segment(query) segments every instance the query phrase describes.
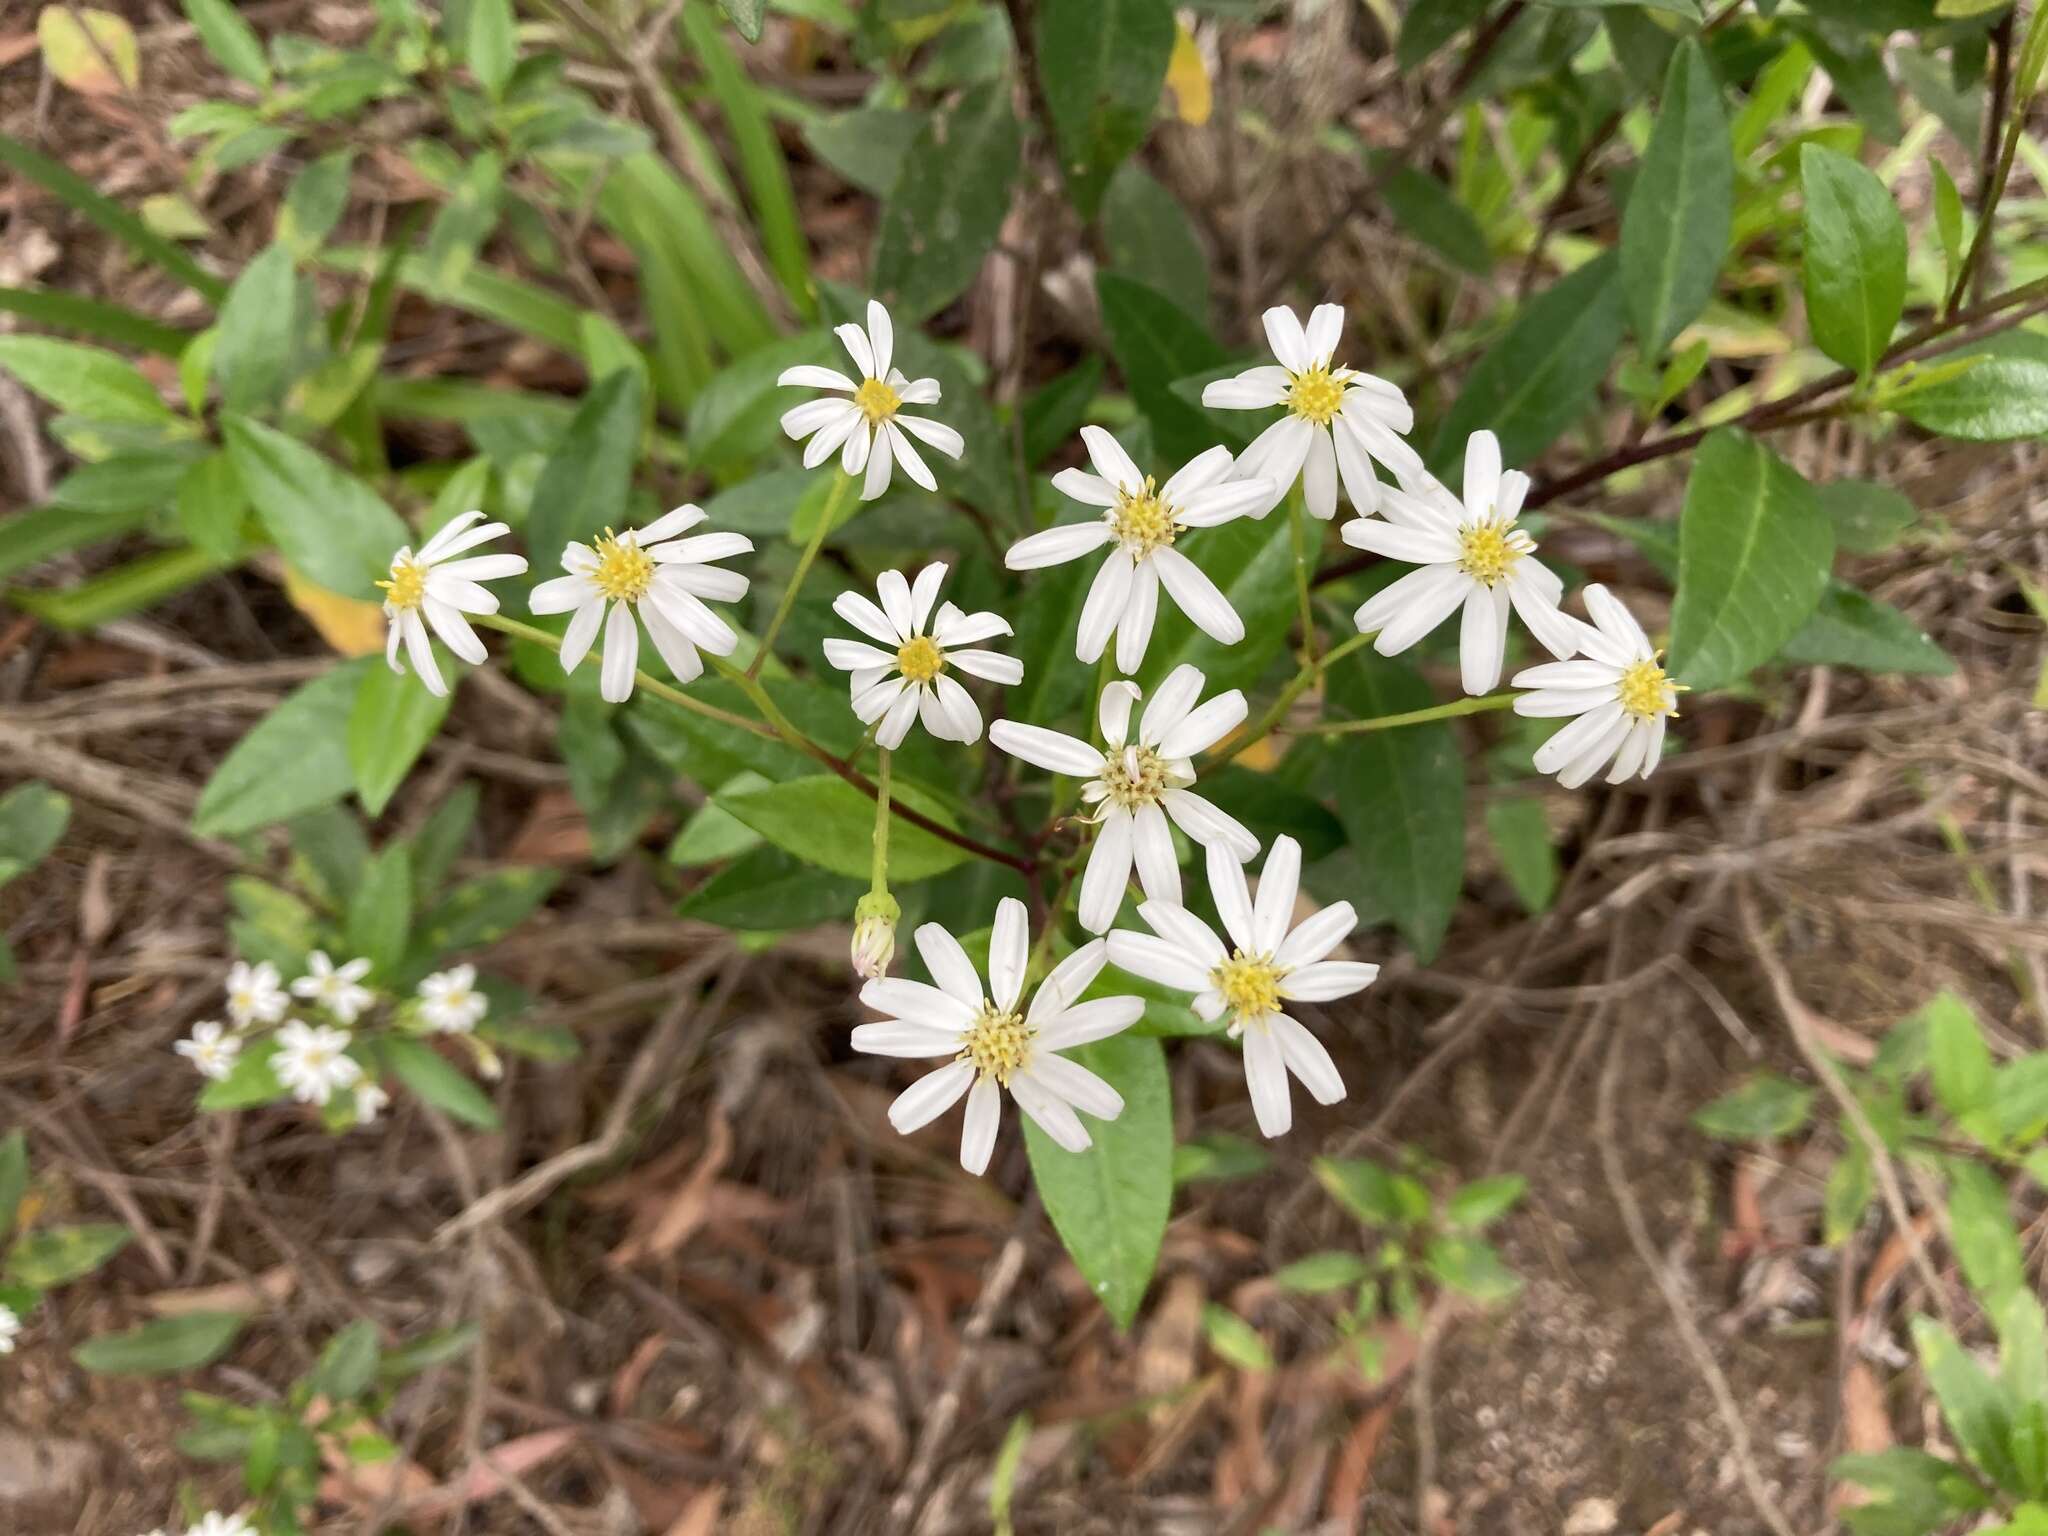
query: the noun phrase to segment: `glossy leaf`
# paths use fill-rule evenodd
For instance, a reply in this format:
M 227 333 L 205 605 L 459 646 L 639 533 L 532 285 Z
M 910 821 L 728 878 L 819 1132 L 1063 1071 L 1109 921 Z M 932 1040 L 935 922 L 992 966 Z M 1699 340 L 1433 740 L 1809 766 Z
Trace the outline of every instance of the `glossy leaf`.
M 1885 352 L 1903 309 L 1906 284 L 1906 230 L 1889 192 L 1873 173 L 1845 155 L 1810 142 L 1801 147 L 1801 180 L 1805 198 L 1803 276 L 1810 325 L 1817 345 L 1832 359 L 1866 376 Z
M 1695 459 L 1680 520 L 1680 572 L 1672 619 L 1671 669 L 1681 681 L 1701 689 L 1725 686 L 1774 656 L 1811 615 L 1827 583 L 1833 551 L 1833 531 L 1811 486 L 1759 440 L 1735 428 L 1720 428 L 1704 441 Z
M 230 415 L 224 421 L 224 439 L 238 478 L 259 518 L 288 564 L 319 585 L 348 598 L 370 599 L 376 595 L 375 581 L 384 576 L 397 549 L 410 541 L 408 530 L 392 510 L 369 486 L 304 444 L 250 418 Z
M 714 802 L 777 846 L 834 873 L 856 878 L 870 873 L 875 801 L 834 774 L 821 774 L 719 795 Z M 893 814 L 889 838 L 890 873 L 893 880 L 912 881 L 942 872 L 969 856 L 964 850 Z M 895 800 L 931 814 L 936 808 L 928 798 L 898 781 Z
M 1171 1202 L 1173 1151 L 1171 1095 L 1163 1049 L 1157 1040 L 1126 1033 L 1064 1053 L 1111 1084 L 1124 1099 L 1124 1111 L 1111 1122 L 1084 1117 L 1093 1145 L 1078 1155 L 1059 1148 L 1027 1117 L 1021 1116 L 1034 1181 L 1054 1226 L 1073 1261 L 1120 1329 L 1130 1327 L 1156 1267 Z
M 1699 44 L 1689 39 L 1680 43 L 1671 60 L 1650 139 L 1623 216 L 1620 249 L 1622 283 L 1636 340 L 1648 358 L 1658 358 L 1682 329 L 1701 313 L 1712 294 L 1729 241 L 1732 224 L 1735 167 L 1720 87 Z

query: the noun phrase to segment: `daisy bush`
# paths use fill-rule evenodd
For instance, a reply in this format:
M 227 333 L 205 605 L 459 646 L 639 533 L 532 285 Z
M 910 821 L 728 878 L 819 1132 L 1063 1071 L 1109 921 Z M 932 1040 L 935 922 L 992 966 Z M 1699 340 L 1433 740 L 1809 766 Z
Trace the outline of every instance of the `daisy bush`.
M 1799 665 L 1939 675 L 1949 660 L 1902 615 L 1837 575 L 1837 551 L 1895 542 L 1913 515 L 1885 485 L 1802 473 L 1781 432 L 1822 418 L 1843 435 L 1925 431 L 1984 441 L 2048 433 L 2048 363 L 2024 321 L 2044 304 L 2031 268 L 2002 289 L 1957 211 L 1910 243 L 1894 183 L 1918 172 L 1846 122 L 1782 133 L 1750 119 L 1795 100 L 1854 6 L 1731 7 L 1709 28 L 1697 5 L 1410 5 L 1396 63 L 1471 49 L 1460 83 L 1513 95 L 1511 133 L 1465 118 L 1457 153 L 1412 155 L 1330 129 L 1367 176 L 1320 228 L 1242 230 L 1258 268 L 1211 286 L 1209 238 L 1156 175 L 1166 144 L 1206 112 L 1221 6 L 1116 5 L 784 7 L 876 76 L 871 101 L 782 118 L 749 97 L 732 37 L 694 0 L 680 22 L 708 86 L 647 126 L 591 94 L 619 71 L 562 55 L 552 9 L 474 0 L 441 18 L 383 5 L 362 68 L 450 101 L 441 142 L 418 154 L 418 250 L 344 240 L 354 161 L 318 155 L 362 109 L 302 79 L 307 42 L 265 51 L 232 8 L 201 4 L 200 36 L 266 105 L 180 121 L 210 165 L 306 137 L 263 250 L 224 278 L 167 247 L 202 332 L 140 332 L 169 355 L 141 370 L 108 337 L 0 336 L 0 366 L 52 405 L 83 470 L 170 487 L 161 506 L 100 497 L 166 546 L 145 573 L 42 595 L 50 622 L 88 628 L 238 563 L 272 579 L 338 655 L 240 738 L 198 798 L 192 831 L 235 862 L 216 996 L 164 1048 L 204 1110 L 288 1115 L 353 1136 L 415 1111 L 493 1128 L 513 1057 L 538 1070 L 576 1050 L 574 1020 L 532 1021 L 515 930 L 544 913 L 556 873 L 512 861 L 505 826 L 480 829 L 463 755 L 481 741 L 549 741 L 586 836 L 560 861 L 760 947 L 829 927 L 837 1003 L 804 1024 L 886 1094 L 892 1130 L 1013 1192 L 1031 1183 L 1079 1269 L 1121 1325 L 1143 1300 L 1174 1200 L 1177 1051 L 1229 1066 L 1221 1115 L 1303 1160 L 1359 1120 L 1385 993 L 1401 972 L 1436 964 L 1469 885 L 1534 867 L 1545 891 L 1582 825 L 1696 744 L 1693 716 L 1782 693 Z M 394 313 L 445 303 L 548 359 L 525 380 L 422 378 Z M 814 169 L 877 201 L 866 262 L 814 263 L 784 165 L 799 140 Z M 1346 243 L 1357 222 L 1423 255 L 1408 293 Z M 2005 54 L 2012 101 L 2032 99 L 2048 46 L 2038 19 Z M 1989 18 L 1965 3 L 1927 34 L 1981 67 Z M 1565 180 L 1605 154 L 1627 168 L 1624 211 Z M 72 520 L 30 529 L 39 558 L 86 546 Z M 547 242 L 597 223 L 604 261 Z M 746 146 L 733 186 L 713 163 L 727 137 Z M 1796 269 L 1800 301 L 1757 286 Z M 726 5 L 751 41 L 764 8 Z

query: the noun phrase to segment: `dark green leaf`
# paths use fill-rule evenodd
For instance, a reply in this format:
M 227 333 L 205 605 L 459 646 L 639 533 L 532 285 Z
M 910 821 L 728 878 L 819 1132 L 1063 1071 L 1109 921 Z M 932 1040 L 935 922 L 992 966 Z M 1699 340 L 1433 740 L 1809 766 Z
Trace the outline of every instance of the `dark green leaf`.
M 857 188 L 879 198 L 886 198 L 897 184 L 907 154 L 928 120 L 925 112 L 883 107 L 862 107 L 810 120 L 802 129 L 805 142 L 820 160 Z
M 1903 533 L 1917 522 L 1919 516 L 1912 502 L 1892 487 L 1873 481 L 1849 479 L 1829 482 L 1815 487 L 1822 506 L 1834 526 L 1837 548 L 1863 554 L 1879 553 L 1895 545 Z
M 278 404 L 294 366 L 298 282 L 291 251 L 279 243 L 271 245 L 241 270 L 223 303 L 211 365 L 227 410 L 239 412 L 266 411 Z
M 1396 62 L 1404 73 L 1411 71 L 1462 31 L 1476 22 L 1489 8 L 1491 0 L 1428 0 L 1426 4 L 1409 5 L 1403 18 L 1396 51 Z
M 875 801 L 836 775 L 820 774 L 719 795 L 716 802 L 738 820 L 782 848 L 840 876 L 859 877 L 870 873 Z M 915 881 L 944 871 L 968 857 L 965 851 L 892 813 L 889 840 L 889 867 L 892 880 Z M 911 806 L 931 816 L 942 810 L 931 797 L 899 781 L 895 787 L 895 804 Z
M 355 151 L 342 148 L 310 162 L 295 177 L 280 210 L 276 227 L 276 240 L 300 259 L 311 255 L 334 229 L 345 209 Z
M 1843 1508 L 1843 1520 L 1857 1536 L 1924 1536 L 1985 1505 L 1984 1497 L 1965 1472 L 1951 1463 L 1918 1450 L 1896 1447 L 1880 1453 L 1839 1457 L 1829 1468 L 1834 1477 L 1867 1491 L 1869 1501 Z
M 86 1369 L 100 1375 L 170 1375 L 209 1364 L 226 1352 L 248 1321 L 244 1314 L 229 1312 L 196 1312 L 155 1320 L 133 1330 L 91 1338 L 73 1350 L 73 1360 Z
M 414 672 L 395 673 L 387 666 L 372 665 L 364 674 L 350 713 L 347 743 L 356 792 L 367 814 L 380 815 L 418 757 L 439 730 L 452 701 L 448 694 L 435 695 Z
M 508 934 L 547 898 L 558 879 L 554 871 L 535 867 L 513 867 L 494 871 L 462 882 L 425 915 L 420 941 L 431 954 L 439 955 L 497 942 Z
M 1059 1148 L 1027 1116 L 1022 1118 L 1034 1181 L 1067 1251 L 1118 1327 L 1127 1329 L 1136 1314 L 1155 1269 L 1171 1203 L 1173 1151 L 1171 1095 L 1163 1049 L 1157 1040 L 1126 1033 L 1064 1053 L 1108 1082 L 1124 1099 L 1124 1110 L 1114 1121 L 1086 1121 L 1094 1145 L 1079 1155 Z
M 961 294 L 976 276 L 1007 212 L 1020 158 L 1020 129 L 1007 80 L 972 88 L 933 115 L 906 156 L 902 173 L 883 208 L 873 262 L 873 284 L 903 327 L 928 317 Z
M 1447 930 L 1462 884 L 1464 853 L 1464 769 L 1455 736 L 1447 722 L 1430 723 L 1344 736 L 1335 755 L 1340 784 L 1339 811 L 1357 859 L 1365 896 L 1374 908 L 1387 912 L 1422 964 L 1433 958 Z M 1434 701 L 1428 686 L 1406 664 L 1364 651 L 1333 668 L 1327 678 L 1332 719 L 1367 719 L 1428 707 Z
M 1091 353 L 1075 366 L 1034 391 L 1022 404 L 1024 455 L 1026 467 L 1036 467 L 1062 445 L 1070 441 L 1087 418 L 1087 410 L 1101 386 L 1104 370 L 1101 356 Z
M 1529 796 L 1501 797 L 1488 802 L 1485 813 L 1486 826 L 1505 874 L 1525 910 L 1535 915 L 1547 910 L 1561 878 L 1558 863 L 1541 802 Z
M 496 1129 L 502 1121 L 493 1102 L 474 1082 L 426 1042 L 397 1035 L 384 1040 L 382 1048 L 393 1074 L 420 1100 L 466 1124 L 484 1130 Z
M 1583 412 L 1621 343 L 1625 321 L 1617 257 L 1610 252 L 1585 265 L 1528 303 L 1474 366 L 1440 427 L 1427 458 L 1438 469 L 1458 462 L 1472 432 L 1487 428 L 1498 435 L 1504 462 L 1513 465 L 1531 462 Z
M 1557 9 L 1609 9 L 1626 7 L 1661 12 L 1695 22 L 1703 21 L 1698 0 L 1537 0 L 1537 3 Z
M 62 837 L 70 819 L 72 807 L 68 798 L 42 781 L 20 783 L 0 797 L 0 887 L 40 864 Z
M 1485 232 L 1471 212 L 1437 179 L 1393 158 L 1395 151 L 1380 151 L 1372 157 L 1375 170 L 1382 175 L 1378 192 L 1395 219 L 1408 233 L 1446 258 L 1452 265 L 1475 276 L 1485 277 L 1492 270 L 1493 258 Z
M 1800 664 L 1854 666 L 1867 671 L 1946 676 L 1955 671 L 1955 662 L 1902 612 L 1842 583 L 1830 581 L 1812 615 L 1780 651 L 1784 659 Z
M 303 444 L 252 419 L 229 415 L 224 422 L 225 441 L 236 472 L 252 505 L 289 565 L 309 580 L 342 596 L 367 599 L 375 595 L 375 581 L 387 573 L 393 554 L 409 540 L 405 526 L 374 490 Z
M 217 450 L 187 467 L 176 489 L 175 506 L 179 529 L 192 544 L 213 559 L 225 562 L 236 559 L 243 545 L 242 531 L 249 509 L 248 499 L 230 456 Z
M 147 607 L 200 582 L 221 568 L 222 562 L 200 550 L 180 547 L 145 555 L 71 587 L 45 590 L 16 590 L 7 594 L 7 600 L 50 626 L 69 631 L 86 631 Z
M 1761 1073 L 1697 1111 L 1692 1118 L 1694 1125 L 1709 1135 L 1728 1140 L 1755 1141 L 1790 1135 L 1807 1123 L 1815 1092 L 1774 1073 Z
M 1701 689 L 1725 686 L 1771 658 L 1811 615 L 1826 585 L 1834 535 L 1811 486 L 1759 440 L 1733 427 L 1710 433 L 1696 456 L 1680 521 L 1680 574 L 1672 619 L 1671 670 L 1686 683 Z
M 151 318 L 118 305 L 73 294 L 43 289 L 0 286 L 0 313 L 18 314 L 42 326 L 72 332 L 93 340 L 111 342 L 123 348 L 176 357 L 191 340 L 191 332 L 167 326 Z
M 1160 96 L 1175 38 L 1175 22 L 1168 0 L 1043 0 L 1037 9 L 1036 41 L 1039 79 L 1071 198 L 1084 220 L 1094 217 L 1112 172 L 1143 141 Z
M 1907 242 L 1904 223 L 1890 195 L 1875 174 L 1848 157 L 1810 141 L 1801 147 L 1801 179 L 1805 197 L 1803 274 L 1810 324 L 1816 344 L 1831 358 L 1860 374 L 1868 374 L 1888 347 L 1905 299 Z
M 380 1359 L 379 1335 L 375 1323 L 359 1319 L 335 1335 L 323 1350 L 310 1379 L 313 1392 L 336 1405 L 349 1402 L 361 1396 L 376 1381 Z
M 28 1189 L 29 1163 L 24 1133 L 16 1129 L 0 1140 L 0 1243 L 13 1233 L 18 1210 Z
M 1219 436 L 1207 412 L 1174 392 L 1173 381 L 1223 365 L 1229 358 L 1204 328 L 1163 295 L 1132 278 L 1105 271 L 1097 276 L 1097 290 L 1112 353 L 1132 399 L 1152 424 L 1155 446 L 1162 459 L 1170 462 L 1169 473 L 1216 442 Z
M 1255 1142 L 1227 1133 L 1217 1133 L 1176 1146 L 1174 1155 L 1173 1176 L 1176 1187 L 1186 1183 L 1245 1178 L 1261 1172 L 1271 1164 L 1271 1155 Z
M 850 921 L 855 903 L 866 888 L 866 880 L 821 875 L 815 866 L 769 845 L 748 853 L 689 893 L 678 908 L 679 916 L 741 931 L 795 931 L 831 921 Z
M 720 8 L 744 38 L 750 43 L 759 42 L 762 32 L 766 0 L 719 0 Z
M 365 658 L 339 666 L 301 686 L 261 720 L 222 761 L 202 792 L 193 817 L 194 830 L 205 836 L 230 836 L 254 830 L 340 799 L 355 782 L 347 751 L 348 722 L 363 675 L 376 662 Z
M 1831 80 L 1840 96 L 1877 140 L 1897 144 L 1903 133 L 1896 90 L 1885 68 L 1884 53 L 1875 41 L 1811 26 L 1800 28 L 1799 33 Z
M 631 370 L 619 370 L 595 385 L 585 397 L 562 440 L 548 460 L 535 487 L 526 538 L 536 570 L 553 572 L 568 543 L 587 541 L 607 528 L 622 529 L 627 525 L 627 497 L 640 446 L 643 408 L 641 382 Z
M 1111 269 L 1127 275 L 1168 297 L 1179 309 L 1196 318 L 1207 314 L 1209 285 L 1207 256 L 1187 215 L 1168 190 L 1133 160 L 1120 167 L 1110 181 L 1102 204 L 1102 231 Z
M 260 38 L 229 0 L 183 0 L 184 11 L 197 31 L 204 46 L 218 64 L 232 76 L 259 89 L 267 88 L 271 81 L 270 66 Z
M 1732 229 L 1735 166 L 1720 88 L 1699 45 L 1690 38 L 1680 43 L 1671 60 L 1650 140 L 1622 220 L 1620 255 L 1622 282 L 1636 339 L 1647 358 L 1659 358 L 1678 333 L 1702 312 L 1713 292 Z
M 1965 372 L 1903 395 L 1896 404 L 1901 414 L 1928 431 L 1963 440 L 1993 442 L 2048 436 L 2048 358 L 1994 354 L 1984 356 Z
M 197 461 L 187 445 L 180 445 L 178 451 L 122 453 L 95 463 L 84 464 L 70 472 L 48 494 L 52 504 L 96 515 L 160 511 L 171 505 L 190 466 Z
M 398 968 L 412 930 L 412 876 L 408 851 L 403 843 L 395 843 L 370 860 L 348 906 L 345 928 L 347 953 L 371 960 L 370 978 L 375 985 L 387 985 Z

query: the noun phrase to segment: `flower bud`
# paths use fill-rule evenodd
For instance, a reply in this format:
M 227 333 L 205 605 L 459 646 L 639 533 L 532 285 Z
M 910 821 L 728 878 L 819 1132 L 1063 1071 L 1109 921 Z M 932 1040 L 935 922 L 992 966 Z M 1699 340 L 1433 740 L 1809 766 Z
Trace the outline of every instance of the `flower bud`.
M 871 891 L 860 900 L 855 911 L 855 930 L 851 948 L 852 967 L 862 978 L 875 979 L 886 975 L 895 950 L 894 931 L 900 912 L 900 905 L 888 893 Z

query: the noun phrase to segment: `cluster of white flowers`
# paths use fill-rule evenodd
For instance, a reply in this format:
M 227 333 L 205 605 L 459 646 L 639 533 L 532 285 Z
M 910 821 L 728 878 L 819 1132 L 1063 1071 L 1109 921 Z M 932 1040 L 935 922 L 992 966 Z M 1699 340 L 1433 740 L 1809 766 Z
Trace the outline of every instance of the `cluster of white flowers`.
M 935 923 L 917 929 L 916 945 L 938 986 L 885 978 L 893 950 L 893 907 L 864 907 L 853 953 L 865 1003 L 890 1017 L 855 1030 L 855 1048 L 885 1055 L 953 1058 L 896 1100 L 890 1118 L 907 1133 L 967 1097 L 962 1163 L 978 1172 L 989 1162 L 1004 1089 L 1062 1147 L 1089 1145 L 1078 1112 L 1112 1119 L 1122 1106 L 1113 1089 L 1057 1052 L 1125 1029 L 1143 1009 L 1136 997 L 1079 998 L 1107 964 L 1192 995 L 1192 1008 L 1242 1041 L 1255 1118 L 1268 1136 L 1290 1125 L 1289 1072 L 1322 1104 L 1345 1092 L 1327 1050 L 1281 1005 L 1346 997 L 1371 983 L 1376 967 L 1328 958 L 1356 923 L 1348 903 L 1324 908 L 1295 926 L 1301 851 L 1290 837 L 1273 840 L 1254 901 L 1244 869 L 1261 851 L 1255 834 L 1194 791 L 1197 759 L 1241 728 L 1247 701 L 1235 688 L 1204 700 L 1205 674 L 1183 664 L 1145 700 L 1136 682 L 1153 634 L 1162 593 L 1218 645 L 1242 641 L 1244 620 L 1183 547 L 1204 529 L 1269 514 L 1299 482 L 1308 513 L 1333 519 L 1340 488 L 1357 516 L 1340 530 L 1346 543 L 1415 567 L 1365 601 L 1354 620 L 1384 656 L 1406 651 L 1458 612 L 1461 685 L 1474 696 L 1499 686 L 1511 611 L 1554 661 L 1516 675 L 1518 713 L 1572 719 L 1536 754 L 1537 767 L 1573 787 L 1608 765 L 1610 783 L 1653 771 L 1678 694 L 1638 624 L 1603 587 L 1586 589 L 1591 625 L 1562 611 L 1562 584 L 1518 521 L 1530 480 L 1503 466 L 1497 438 L 1480 430 L 1465 444 L 1462 499 L 1437 482 L 1406 438 L 1414 415 L 1397 385 L 1337 361 L 1345 315 L 1326 303 L 1303 322 L 1282 306 L 1262 317 L 1275 361 L 1206 386 L 1204 405 L 1283 412 L 1240 456 L 1213 446 L 1158 484 L 1106 430 L 1080 428 L 1092 470 L 1062 469 L 1052 484 L 1092 515 L 1029 534 L 1005 553 L 1010 570 L 1033 571 L 1104 551 L 1079 613 L 1073 654 L 1091 665 L 1110 650 L 1117 673 L 1097 699 L 1101 746 L 1033 724 L 999 718 L 987 731 L 992 745 L 1047 772 L 1077 779 L 1094 834 L 1080 882 L 1077 919 L 1096 938 L 1057 964 L 1025 1008 L 1028 956 L 1023 905 L 1007 898 L 995 914 L 986 991 L 957 941 Z M 705 515 L 683 506 L 639 530 L 567 546 L 562 575 L 533 589 L 533 613 L 574 613 L 559 652 L 572 671 L 603 631 L 602 697 L 621 702 L 634 690 L 639 620 L 678 680 L 701 674 L 700 650 L 729 656 L 739 637 L 705 602 L 741 600 L 748 579 L 711 563 L 752 549 L 738 533 L 678 538 Z M 833 610 L 865 638 L 826 640 L 825 661 L 849 675 L 849 706 L 883 750 L 897 749 L 917 721 L 937 740 L 968 743 L 983 735 L 983 710 L 952 671 L 1004 686 L 1022 682 L 1022 663 L 978 643 L 1013 633 L 1003 616 L 937 603 L 946 565 L 880 575 L 876 598 L 845 591 Z M 778 383 L 827 391 L 781 418 L 811 468 L 833 456 L 870 501 L 886 492 L 895 464 L 927 492 L 937 483 L 912 440 L 957 460 L 966 446 L 952 427 L 901 412 L 940 401 L 937 379 L 908 379 L 894 364 L 894 328 L 882 305 L 869 302 L 866 325 L 836 328 L 859 377 L 811 364 L 784 370 Z M 438 686 L 423 621 L 465 660 L 482 654 L 461 614 L 496 610 L 476 581 L 525 567 L 512 555 L 438 563 L 505 530 L 474 512 L 392 562 L 390 662 L 404 652 Z M 1230 945 L 1184 907 L 1174 827 L 1205 851 L 1208 883 Z M 1110 932 L 1135 869 L 1150 933 Z
M 11 1307 L 0 1303 L 0 1355 L 11 1354 L 15 1349 L 18 1336 L 22 1330 L 22 1322 L 20 1317 Z
M 218 1082 L 232 1075 L 249 1040 L 274 1025 L 270 1066 L 279 1083 L 299 1102 L 325 1109 L 338 1094 L 350 1094 L 356 1124 L 369 1125 L 390 1102 L 387 1091 L 365 1074 L 363 1063 L 351 1050 L 356 1041 L 351 1027 L 380 1001 L 380 994 L 362 983 L 373 968 L 370 959 L 358 957 L 337 965 L 323 950 L 307 956 L 305 973 L 286 985 L 272 962 L 237 962 L 231 967 L 225 988 L 228 1025 L 212 1018 L 194 1023 L 190 1035 L 172 1046 L 204 1078 Z M 411 1010 L 425 1027 L 437 1033 L 469 1035 L 488 1013 L 488 999 L 476 986 L 476 968 L 466 964 L 426 977 L 417 987 Z M 289 1015 L 294 997 L 338 1022 L 313 1024 Z
M 186 1536 L 258 1536 L 257 1529 L 240 1513 L 209 1512 L 187 1530 Z M 144 1536 L 167 1536 L 161 1527 Z

